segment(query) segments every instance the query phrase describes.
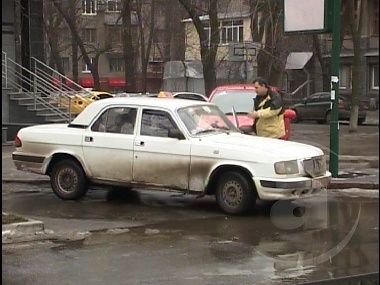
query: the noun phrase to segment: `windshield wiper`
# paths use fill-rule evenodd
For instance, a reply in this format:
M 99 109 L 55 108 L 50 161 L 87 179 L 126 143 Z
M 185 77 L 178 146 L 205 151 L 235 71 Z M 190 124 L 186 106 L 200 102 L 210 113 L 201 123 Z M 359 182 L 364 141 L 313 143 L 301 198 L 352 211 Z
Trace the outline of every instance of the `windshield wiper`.
M 244 112 L 240 111 L 242 112 L 235 112 L 235 114 L 240 115 L 246 115 L 250 113 L 248 112 Z M 233 113 L 232 112 L 229 112 L 225 113 L 225 115 L 233 115 Z
M 211 128 L 203 130 L 200 130 L 195 133 L 195 135 L 202 134 L 202 133 L 206 133 L 218 131 L 224 131 L 228 133 L 230 132 L 230 129 L 226 127 L 213 127 Z

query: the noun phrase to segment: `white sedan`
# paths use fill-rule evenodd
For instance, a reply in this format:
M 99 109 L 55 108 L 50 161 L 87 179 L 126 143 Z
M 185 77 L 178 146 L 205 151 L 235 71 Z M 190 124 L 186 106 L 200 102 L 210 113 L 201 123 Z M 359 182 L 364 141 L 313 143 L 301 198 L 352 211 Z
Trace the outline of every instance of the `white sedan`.
M 331 173 L 327 171 L 324 155 L 321 149 L 309 145 L 242 134 L 230 121 L 217 106 L 211 103 L 189 100 L 166 99 L 130 97 L 99 100 L 91 104 L 69 124 L 48 124 L 22 128 L 15 138 L 16 151 L 12 154 L 14 163 L 19 170 L 30 171 L 50 176 L 52 189 L 57 196 L 66 200 L 80 199 L 85 195 L 90 184 L 107 185 L 128 189 L 133 188 L 148 187 L 160 190 L 175 190 L 200 196 L 215 195 L 218 205 L 227 214 L 241 214 L 250 210 L 257 199 L 268 200 L 296 199 L 310 197 L 324 192 L 331 179 Z

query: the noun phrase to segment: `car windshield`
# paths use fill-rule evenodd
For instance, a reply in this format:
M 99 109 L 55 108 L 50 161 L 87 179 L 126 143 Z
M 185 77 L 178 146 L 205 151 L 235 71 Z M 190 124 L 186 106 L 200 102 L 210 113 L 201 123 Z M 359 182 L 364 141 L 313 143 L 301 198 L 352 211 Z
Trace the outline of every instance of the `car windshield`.
M 178 114 L 181 119 L 186 127 L 190 134 L 194 135 L 198 135 L 211 133 L 222 132 L 240 132 L 230 121 L 226 116 L 217 106 L 209 105 L 196 105 L 182 108 L 178 110 Z
M 238 113 L 247 113 L 251 112 L 254 108 L 254 98 L 256 97 L 256 93 L 251 90 L 227 90 L 223 91 L 217 91 L 213 96 L 210 102 L 215 104 L 225 113 L 231 113 L 233 108 Z

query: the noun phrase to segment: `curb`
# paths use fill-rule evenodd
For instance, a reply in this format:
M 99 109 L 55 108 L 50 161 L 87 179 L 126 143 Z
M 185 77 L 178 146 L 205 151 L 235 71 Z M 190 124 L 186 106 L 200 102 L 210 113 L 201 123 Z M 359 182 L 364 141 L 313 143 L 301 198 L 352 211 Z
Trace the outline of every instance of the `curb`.
M 35 234 L 38 232 L 43 232 L 44 230 L 44 223 L 40 221 L 30 219 L 29 218 L 27 222 L 24 222 L 14 223 L 3 225 L 2 226 L 2 238 L 6 238 L 11 236 L 15 236 L 28 235 Z
M 50 182 L 50 180 L 34 179 L 2 179 L 2 183 L 6 183 L 13 184 L 11 183 L 18 184 L 25 184 L 38 185 L 49 184 Z
M 372 190 L 379 190 L 379 183 L 377 182 L 355 182 L 337 181 L 331 181 L 327 188 L 328 189 L 347 189 L 354 188 Z

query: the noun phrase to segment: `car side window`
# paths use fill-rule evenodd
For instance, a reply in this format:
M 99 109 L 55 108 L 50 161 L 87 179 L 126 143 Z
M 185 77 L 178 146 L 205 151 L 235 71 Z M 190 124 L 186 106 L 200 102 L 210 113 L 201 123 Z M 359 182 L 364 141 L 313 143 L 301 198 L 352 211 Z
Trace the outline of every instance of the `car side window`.
M 331 100 L 331 96 L 328 92 L 327 94 L 322 94 L 320 97 L 319 101 L 322 102 L 330 102 Z
M 126 134 L 133 134 L 135 125 L 137 110 L 136 108 L 124 107 L 118 107 L 116 108 L 112 108 L 105 111 L 95 122 L 91 128 L 92 131 L 97 132 L 117 133 Z
M 169 137 L 169 131 L 172 129 L 178 129 L 175 123 L 171 117 L 170 114 L 164 111 L 157 110 L 153 110 L 145 109 L 142 114 L 141 135 L 147 136 L 164 137 Z
M 317 95 L 319 96 L 313 96 L 307 99 L 307 103 L 315 103 L 319 101 L 319 97 L 321 96 Z
M 99 94 L 98 96 L 99 100 L 110 98 L 113 97 L 111 95 L 107 94 Z

